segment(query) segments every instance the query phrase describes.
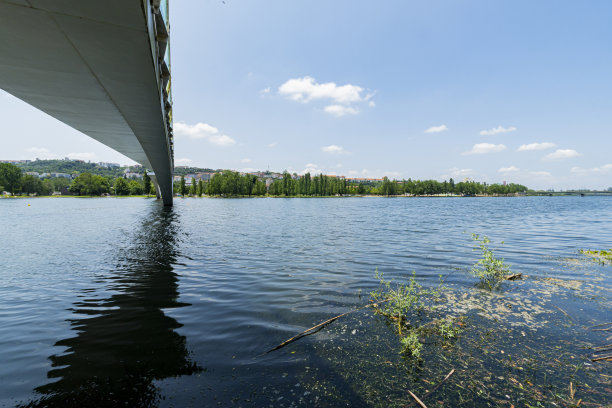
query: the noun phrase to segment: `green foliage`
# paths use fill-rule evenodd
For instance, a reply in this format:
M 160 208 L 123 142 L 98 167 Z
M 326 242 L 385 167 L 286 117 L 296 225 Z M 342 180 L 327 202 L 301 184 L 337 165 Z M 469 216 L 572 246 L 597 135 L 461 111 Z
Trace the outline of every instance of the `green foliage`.
M 189 191 L 189 194 L 192 196 L 196 196 L 197 190 L 197 184 L 195 178 L 192 177 L 191 183 Z
M 126 168 L 124 167 L 103 167 L 95 163 L 91 163 L 75 160 L 55 160 L 37 160 L 26 163 L 18 163 L 17 166 L 24 172 L 55 173 L 80 174 L 85 172 L 109 178 L 116 178 L 122 176 Z M 131 172 L 142 174 L 144 169 L 140 166 L 132 166 L 127 169 Z
M 378 290 L 371 292 L 371 297 L 374 302 L 378 304 L 376 312 L 396 321 L 398 333 L 401 335 L 403 326 L 408 315 L 415 310 L 423 307 L 422 297 L 431 293 L 430 291 L 423 290 L 421 285 L 416 282 L 414 271 L 407 284 L 393 283 L 393 281 L 386 281 L 381 273 L 376 268 L 376 278 L 379 280 L 380 286 Z
M 48 195 L 50 192 L 49 186 L 48 188 L 39 177 L 30 175 L 23 175 L 21 179 L 21 191 L 25 193 L 30 194 Z
M 497 259 L 493 252 L 489 247 L 490 239 L 485 236 L 481 239 L 478 234 L 472 234 L 472 239 L 478 244 L 473 248 L 482 252 L 482 256 L 473 266 L 470 272 L 474 276 L 479 278 L 482 286 L 491 290 L 497 287 L 505 275 L 510 272 L 510 266 L 504 263 L 504 258 Z
M 224 171 L 221 173 L 216 173 L 207 184 L 207 194 L 214 196 L 241 196 L 266 195 L 266 188 L 265 183 L 261 181 L 254 175 L 242 175 L 236 172 L 230 171 Z
M 597 261 L 602 264 L 608 263 L 612 264 L 612 249 L 608 250 L 579 250 L 580 253 L 591 257 Z
M 184 176 L 181 176 L 180 183 L 180 192 L 181 196 L 185 196 L 187 192 L 186 183 Z
M 313 177 L 309 172 L 299 178 L 296 174 L 292 175 L 286 171 L 281 179 L 273 181 L 269 189 L 268 193 L 273 196 L 327 196 L 344 195 L 349 192 L 347 180 L 321 174 Z
M 109 192 L 110 188 L 110 184 L 108 180 L 101 176 L 97 175 L 93 175 L 89 173 L 83 173 L 76 177 L 72 182 L 70 186 L 70 191 L 78 195 L 100 195 Z
M 400 338 L 401 348 L 401 354 L 408 354 L 417 359 L 421 357 L 422 344 L 419 340 L 419 335 L 418 331 L 413 329 L 409 331 L 406 335 Z
M 18 192 L 21 185 L 21 180 L 22 174 L 20 169 L 16 166 L 12 164 L 8 163 L 0 163 L 0 184 L 8 191 L 14 194 L 14 193 Z
M 374 304 L 375 312 L 385 317 L 399 337 L 401 353 L 417 359 L 420 359 L 422 347 L 420 337 L 437 336 L 444 341 L 452 340 L 457 337 L 461 330 L 455 323 L 457 319 L 450 317 L 434 320 L 420 326 L 421 312 L 430 313 L 433 309 L 429 310 L 426 306 L 425 298 L 436 298 L 443 289 L 442 284 L 436 289 L 425 290 L 416 282 L 415 271 L 406 284 L 400 284 L 385 280 L 382 274 L 376 269 L 376 276 L 380 285 L 376 291 L 371 292 L 371 300 Z
M 434 325 L 434 328 L 442 338 L 448 340 L 456 338 L 460 334 L 461 330 L 458 326 L 455 325 L 455 319 L 448 317 L 447 318 L 436 321 L 436 325 Z
M 129 195 L 130 191 L 128 181 L 124 178 L 120 177 L 116 179 L 114 183 L 114 187 L 115 195 L 120 196 Z
M 203 181 L 200 179 L 198 182 L 197 193 L 198 197 L 202 197 L 202 195 L 204 191 Z
M 130 180 L 128 184 L 129 188 L 129 191 L 130 195 L 142 195 L 144 191 L 143 188 L 142 184 L 137 180 Z
M 145 169 L 143 177 L 143 191 L 147 194 L 151 194 L 152 184 L 150 176 L 147 173 Z

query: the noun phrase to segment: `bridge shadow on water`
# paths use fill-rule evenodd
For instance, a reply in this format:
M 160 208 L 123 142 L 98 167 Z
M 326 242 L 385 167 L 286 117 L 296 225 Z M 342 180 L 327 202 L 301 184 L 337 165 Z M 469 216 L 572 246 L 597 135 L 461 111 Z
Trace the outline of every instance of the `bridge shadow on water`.
M 108 407 L 119 406 L 140 407 L 157 406 L 161 398 L 153 381 L 169 377 L 192 374 L 202 369 L 190 360 L 185 337 L 174 331 L 182 325 L 164 313 L 163 309 L 183 307 L 188 305 L 177 302 L 178 294 L 177 277 L 172 268 L 179 255 L 177 241 L 179 222 L 177 214 L 170 208 L 161 209 L 155 205 L 150 214 L 143 217 L 140 230 L 136 232 L 131 245 L 121 250 L 118 267 L 111 276 L 103 278 L 108 282 L 106 289 L 112 293 L 103 299 L 94 298 L 98 288 L 87 291 L 71 310 L 75 313 L 70 323 L 75 336 L 58 341 L 55 345 L 67 349 L 63 353 L 50 356 L 52 367 L 47 376 L 54 381 L 34 389 L 41 397 L 27 403 L 22 407 L 94 407 L 99 406 Z

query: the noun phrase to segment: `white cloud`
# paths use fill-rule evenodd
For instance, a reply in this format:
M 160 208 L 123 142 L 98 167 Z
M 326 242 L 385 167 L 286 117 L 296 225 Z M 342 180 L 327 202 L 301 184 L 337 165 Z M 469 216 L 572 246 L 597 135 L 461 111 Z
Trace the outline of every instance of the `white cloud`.
M 450 170 L 450 174 L 455 177 L 464 177 L 473 174 L 473 170 L 471 169 L 467 169 L 453 168 L 451 169 Z
M 312 175 L 324 174 L 324 170 L 317 165 L 318 164 L 308 163 L 303 170 L 298 172 L 298 174 L 304 175 L 303 174 L 309 173 Z
M 335 166 L 338 168 L 342 168 L 343 166 L 343 164 L 339 163 Z
M 192 161 L 191 159 L 187 158 L 181 158 L 179 159 L 175 159 L 174 164 L 176 165 L 185 166 L 189 165 Z
M 49 149 L 42 147 L 31 147 L 25 149 L 26 152 L 34 154 L 36 157 L 43 158 L 47 158 L 51 156 Z
M 210 143 L 215 145 L 224 147 L 233 145 L 237 142 L 227 135 L 220 133 L 218 129 L 206 123 L 199 122 L 194 125 L 189 125 L 183 122 L 178 122 L 174 124 L 174 131 L 178 137 L 189 137 L 193 139 L 205 139 Z
M 321 147 L 321 150 L 326 153 L 335 154 L 349 154 L 343 147 L 336 145 L 331 145 L 327 146 Z
M 506 149 L 506 145 L 501 144 L 479 143 L 474 145 L 470 151 L 463 153 L 466 154 L 483 154 L 502 151 Z
M 570 171 L 573 173 L 578 174 L 583 174 L 585 175 L 590 174 L 607 173 L 612 172 L 612 163 L 610 163 L 600 166 L 601 167 L 591 168 L 587 169 L 579 167 L 572 167 Z
M 580 155 L 576 150 L 570 149 L 557 149 L 556 151 L 545 156 L 545 159 L 551 160 L 564 159 L 576 157 Z
M 346 115 L 356 115 L 360 111 L 352 105 L 367 102 L 370 107 L 376 106 L 374 102 L 369 100 L 374 96 L 374 93 L 366 94 L 364 88 L 356 85 L 348 84 L 340 86 L 333 82 L 321 83 L 317 83 L 313 77 L 307 76 L 301 78 L 296 78 L 290 79 L 281 85 L 278 89 L 279 94 L 295 101 L 306 103 L 316 100 L 327 100 L 333 103 L 324 108 L 324 112 L 334 115 L 338 117 Z
M 337 103 L 349 103 L 360 102 L 369 99 L 368 95 L 362 96 L 363 88 L 350 84 L 339 86 L 332 82 L 318 84 L 314 78 L 307 76 L 307 77 L 291 79 L 287 81 L 279 87 L 279 94 L 289 97 L 290 99 L 302 102 L 308 102 L 315 99 L 330 99 Z
M 545 142 L 541 143 L 522 144 L 517 150 L 518 151 L 526 151 L 543 150 L 553 148 L 557 146 L 553 143 L 549 142 Z
M 273 143 L 269 143 L 268 146 L 270 148 L 272 148 L 278 145 L 278 143 L 276 142 L 271 142 Z
M 215 145 L 225 147 L 233 145 L 237 142 L 232 138 L 224 134 L 221 134 L 217 135 L 209 136 L 208 141 L 211 143 Z
M 510 126 L 512 127 L 505 128 L 500 125 L 498 127 L 487 130 L 482 130 L 479 135 L 488 136 L 503 133 L 516 131 L 518 129 L 515 127 Z
M 359 112 L 359 110 L 355 108 L 349 106 L 337 105 L 329 105 L 324 108 L 324 111 L 333 115 L 337 117 L 339 117 L 347 115 L 357 115 Z
M 271 89 L 272 88 L 268 87 L 266 88 L 265 88 L 261 90 L 260 89 L 260 94 L 264 95 L 269 94 L 270 94 L 271 90 Z
M 374 107 L 376 106 L 376 103 L 373 101 L 369 101 L 368 106 L 373 108 Z
M 67 157 L 74 160 L 81 160 L 85 161 L 92 160 L 96 157 L 96 154 L 92 152 L 84 152 L 80 153 L 68 153 Z
M 424 133 L 437 133 L 442 132 L 448 130 L 448 128 L 445 124 L 438 126 L 433 126 L 427 129 Z
M 520 171 L 520 169 L 515 166 L 512 165 L 508 167 L 503 167 L 498 170 L 498 172 L 503 173 L 512 173 Z
M 553 175 L 549 172 L 545 171 L 533 171 L 528 173 L 531 175 L 537 177 L 550 177 Z
M 250 163 L 252 160 L 249 158 L 243 158 L 241 161 L 241 163 Z

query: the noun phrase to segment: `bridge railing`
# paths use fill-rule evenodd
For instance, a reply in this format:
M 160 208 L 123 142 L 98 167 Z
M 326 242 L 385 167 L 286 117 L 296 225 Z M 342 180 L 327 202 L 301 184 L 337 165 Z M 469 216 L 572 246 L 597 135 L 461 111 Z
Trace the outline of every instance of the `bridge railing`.
M 156 71 L 159 75 L 158 80 L 160 87 L 160 100 L 165 122 L 171 160 L 173 163 L 174 151 L 172 103 L 170 36 L 169 11 L 169 0 L 149 0 L 151 13 L 153 18 L 151 30 L 153 30 L 154 46 L 157 64 Z

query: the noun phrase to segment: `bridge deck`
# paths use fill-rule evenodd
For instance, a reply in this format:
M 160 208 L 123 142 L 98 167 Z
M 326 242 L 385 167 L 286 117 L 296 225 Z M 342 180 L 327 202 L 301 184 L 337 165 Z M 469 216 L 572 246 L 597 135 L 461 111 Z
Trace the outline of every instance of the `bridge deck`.
M 0 0 L 0 87 L 8 92 L 61 121 L 123 154 L 155 172 L 165 204 L 172 204 L 172 180 L 173 158 L 166 124 L 160 67 L 157 61 L 154 28 L 154 18 L 147 0 Z

